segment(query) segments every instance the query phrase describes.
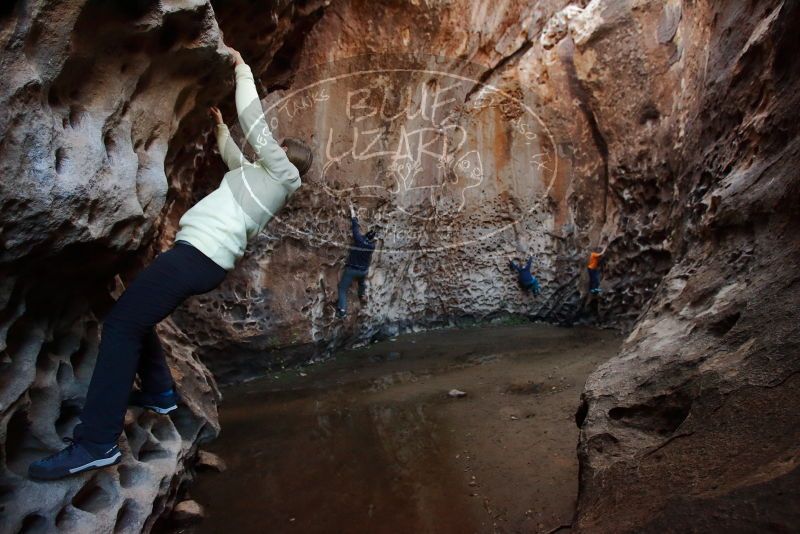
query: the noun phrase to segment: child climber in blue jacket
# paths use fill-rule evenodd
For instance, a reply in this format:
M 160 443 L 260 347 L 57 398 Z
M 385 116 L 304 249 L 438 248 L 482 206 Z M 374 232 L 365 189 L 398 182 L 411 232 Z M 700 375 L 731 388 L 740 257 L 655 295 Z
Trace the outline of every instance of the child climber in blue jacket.
M 517 272 L 520 286 L 526 291 L 530 291 L 534 296 L 540 294 L 540 288 L 538 280 L 531 272 L 532 258 L 530 256 L 524 265 L 515 263 L 514 258 L 509 258 L 509 266 Z
M 373 229 L 362 235 L 360 231 L 358 220 L 352 205 L 350 209 L 353 242 L 349 250 L 348 258 L 338 286 L 338 295 L 336 313 L 339 318 L 345 317 L 347 309 L 347 291 L 354 281 L 358 281 L 358 294 L 363 303 L 366 298 L 366 279 L 376 243 L 377 232 Z

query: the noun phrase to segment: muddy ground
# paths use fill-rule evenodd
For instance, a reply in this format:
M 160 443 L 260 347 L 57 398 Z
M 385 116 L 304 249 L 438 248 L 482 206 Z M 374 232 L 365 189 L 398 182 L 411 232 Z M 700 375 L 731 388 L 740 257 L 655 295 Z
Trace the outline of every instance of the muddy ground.
M 564 328 L 529 324 L 436 331 L 409 335 L 338 354 L 332 361 L 268 376 L 226 390 L 221 412 L 222 435 L 207 448 L 222 457 L 229 467 L 222 473 L 201 473 L 187 496 L 202 503 L 208 516 L 202 523 L 179 531 L 200 533 L 243 532 L 304 533 L 479 533 L 546 532 L 571 522 L 576 500 L 578 467 L 575 450 L 578 432 L 573 419 L 588 372 L 617 351 L 621 340 L 612 332 L 586 328 Z M 452 388 L 467 392 L 463 399 L 447 396 Z

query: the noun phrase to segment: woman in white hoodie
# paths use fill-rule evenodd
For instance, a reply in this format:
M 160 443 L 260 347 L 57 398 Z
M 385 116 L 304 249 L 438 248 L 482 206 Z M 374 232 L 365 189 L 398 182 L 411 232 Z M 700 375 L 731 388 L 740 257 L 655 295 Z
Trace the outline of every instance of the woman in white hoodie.
M 288 138 L 279 144 L 273 137 L 266 122 L 251 71 L 237 51 L 231 49 L 235 65 L 236 86 L 235 99 L 240 124 L 256 155 L 255 163 L 248 161 L 233 141 L 217 108 L 210 109 L 217 122 L 216 134 L 219 151 L 229 169 L 219 187 L 186 212 L 180 221 L 175 246 L 157 257 L 129 286 L 106 317 L 96 364 L 80 419 L 66 448 L 29 466 L 29 476 L 39 479 L 57 479 L 72 474 L 118 463 L 122 457 L 116 442 L 122 432 L 125 413 L 129 402 L 163 414 L 177 408 L 178 396 L 154 327 L 190 296 L 207 292 L 217 287 L 244 253 L 248 241 L 258 234 L 301 184 L 301 177 L 310 167 L 312 156 L 310 149 L 299 140 Z M 136 373 L 141 379 L 141 391 L 130 394 Z

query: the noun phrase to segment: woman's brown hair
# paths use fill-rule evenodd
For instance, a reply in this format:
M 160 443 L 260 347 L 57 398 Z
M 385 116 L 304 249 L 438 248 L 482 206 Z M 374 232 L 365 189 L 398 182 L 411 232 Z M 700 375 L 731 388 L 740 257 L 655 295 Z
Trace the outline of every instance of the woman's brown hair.
M 307 172 L 311 165 L 313 160 L 313 154 L 309 146 L 304 142 L 298 139 L 289 137 L 283 139 L 281 145 L 287 148 L 286 153 L 289 160 L 298 170 L 301 177 Z

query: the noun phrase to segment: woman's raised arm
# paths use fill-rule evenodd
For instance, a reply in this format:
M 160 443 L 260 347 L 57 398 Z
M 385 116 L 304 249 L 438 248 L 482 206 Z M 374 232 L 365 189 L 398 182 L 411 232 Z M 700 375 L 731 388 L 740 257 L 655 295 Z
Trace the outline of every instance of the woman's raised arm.
M 245 162 L 249 163 L 231 136 L 228 128 L 223 121 L 221 113 L 219 109 L 215 107 L 211 107 L 209 111 L 216 121 L 216 130 L 215 128 L 218 149 L 223 160 L 226 164 L 230 171 L 242 167 Z
M 236 65 L 236 105 L 239 121 L 248 142 L 256 152 L 259 163 L 273 175 L 277 180 L 292 182 L 300 179 L 297 168 L 290 162 L 283 148 L 275 141 L 269 128 L 258 96 L 252 72 L 249 66 L 245 64 L 240 54 L 232 49 Z

